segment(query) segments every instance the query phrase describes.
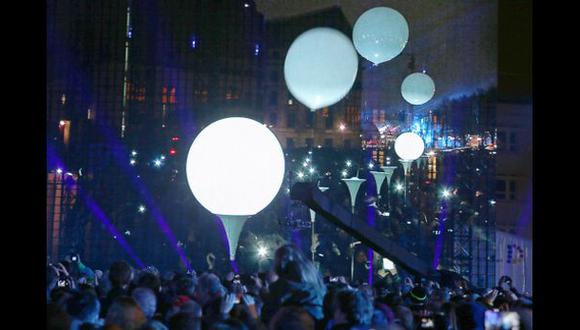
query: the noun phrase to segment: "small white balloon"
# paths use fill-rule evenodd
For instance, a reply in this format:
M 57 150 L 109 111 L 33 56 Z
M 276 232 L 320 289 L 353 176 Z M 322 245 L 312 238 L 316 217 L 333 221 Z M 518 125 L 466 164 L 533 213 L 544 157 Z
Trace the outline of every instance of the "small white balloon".
M 338 30 L 330 28 L 321 27 L 311 29 L 303 33 L 294 40 L 287 53 L 284 65 L 284 77 L 289 91 L 298 101 L 312 110 L 312 111 L 335 104 L 347 95 L 354 83 L 358 69 L 358 56 L 350 39 Z
M 403 160 L 415 160 L 420 157 L 423 153 L 425 148 L 423 140 L 420 136 L 415 133 L 407 132 L 400 135 L 396 138 L 394 147 L 397 155 Z
M 409 103 L 413 105 L 421 105 L 426 103 L 431 100 L 435 93 L 435 85 L 433 81 L 429 75 L 422 73 L 414 73 L 407 76 L 403 81 L 401 87 L 401 93 L 403 98 Z
M 388 61 L 399 55 L 407 44 L 409 35 L 409 30 L 407 22 L 403 16 L 397 11 L 391 8 L 385 7 L 377 7 L 364 12 L 357 20 L 353 28 L 353 39 L 354 45 L 359 54 L 368 60 L 376 64 Z

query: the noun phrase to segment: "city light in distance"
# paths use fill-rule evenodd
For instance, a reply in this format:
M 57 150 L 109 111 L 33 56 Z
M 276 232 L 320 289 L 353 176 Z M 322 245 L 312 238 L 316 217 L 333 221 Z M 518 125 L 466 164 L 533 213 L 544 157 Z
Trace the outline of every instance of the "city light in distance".
M 137 154 L 138 153 L 134 150 L 132 150 L 131 154 L 132 156 L 136 156 Z
M 297 177 L 298 175 L 298 178 L 302 179 L 304 177 L 304 173 L 302 172 L 298 172 Z
M 496 203 L 496 201 L 495 200 L 491 200 L 489 201 L 490 205 L 495 205 Z
M 314 173 L 315 170 L 312 166 L 309 170 L 309 173 L 312 173 L 310 174 Z
M 346 170 L 343 170 L 341 174 L 343 176 L 341 177 L 346 177 L 348 174 Z
M 136 162 L 135 159 L 131 159 L 130 162 L 131 165 L 135 165 Z
M 373 169 L 374 165 L 371 161 L 368 166 L 370 168 L 368 169 Z
M 59 168 L 55 171 L 59 174 L 62 174 L 63 170 Z
M 262 258 L 266 257 L 268 253 L 268 249 L 267 248 L 263 246 L 259 246 L 258 249 L 258 255 L 261 259 Z
M 139 205 L 138 210 L 139 213 L 144 213 L 146 209 L 144 205 Z
M 154 166 L 159 168 L 160 166 L 161 168 L 162 162 L 160 159 L 155 159 L 157 160 L 154 160 Z
M 64 126 L 66 124 L 64 120 L 62 120 L 59 122 L 59 126 Z
M 339 129 L 342 131 L 344 131 L 346 129 L 346 125 L 342 123 L 339 125 Z
M 349 167 L 351 167 L 352 163 L 350 160 L 347 160 L 346 162 L 346 166 Z
M 309 164 L 306 162 L 304 162 L 303 165 L 305 167 Z
M 447 199 L 451 196 L 451 192 L 450 189 L 446 188 L 443 188 L 441 193 L 443 198 L 446 199 Z
M 398 191 L 402 191 L 404 187 L 403 186 L 401 183 L 398 183 L 395 185 L 395 189 Z

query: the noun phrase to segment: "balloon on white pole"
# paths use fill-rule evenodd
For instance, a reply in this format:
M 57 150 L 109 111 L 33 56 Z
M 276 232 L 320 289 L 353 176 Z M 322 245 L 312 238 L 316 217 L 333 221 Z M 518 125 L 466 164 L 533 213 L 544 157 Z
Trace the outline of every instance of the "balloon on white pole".
M 408 41 L 409 34 L 409 30 L 407 22 L 403 16 L 397 11 L 391 8 L 385 7 L 377 7 L 369 10 L 362 14 L 357 20 L 353 28 L 353 41 L 356 49 L 360 55 L 375 64 L 383 63 L 392 59 L 401 53 Z
M 401 134 L 396 138 L 394 147 L 396 153 L 401 159 L 406 160 L 415 160 L 423 154 L 425 146 L 423 140 L 420 136 L 415 133 L 411 132 L 407 132 Z
M 346 96 L 354 84 L 358 68 L 358 56 L 350 39 L 338 30 L 324 27 L 309 29 L 297 37 L 291 45 L 286 55 L 284 66 L 284 78 L 289 91 L 298 101 L 314 111 L 321 108 L 333 105 Z
M 403 81 L 401 87 L 401 93 L 403 98 L 409 103 L 413 105 L 421 105 L 426 103 L 431 100 L 435 93 L 435 85 L 431 77 L 426 74 L 422 73 L 414 73 L 407 76 Z
M 202 130 L 191 145 L 187 158 L 186 171 L 189 186 L 194 196 L 203 207 L 220 218 L 226 231 L 229 247 L 230 260 L 234 260 L 239 237 L 245 221 L 265 208 L 277 194 L 283 182 L 285 167 L 284 154 L 279 142 L 273 133 L 261 123 L 247 118 L 231 117 L 214 122 Z

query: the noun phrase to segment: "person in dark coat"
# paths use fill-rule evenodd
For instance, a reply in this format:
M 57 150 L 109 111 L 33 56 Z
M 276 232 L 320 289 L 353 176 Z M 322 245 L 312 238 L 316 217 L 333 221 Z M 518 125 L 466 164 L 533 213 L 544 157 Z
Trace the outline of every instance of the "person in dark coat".
M 290 306 L 296 306 L 304 308 L 317 322 L 323 319 L 323 299 L 326 293 L 326 289 L 321 276 L 311 261 L 305 258 L 301 251 L 293 245 L 286 245 L 279 248 L 276 252 L 274 263 L 274 269 L 279 278 L 276 282 L 272 283 L 269 288 L 269 292 L 264 298 L 264 306 L 262 312 L 262 321 L 267 325 L 273 316 L 281 307 Z

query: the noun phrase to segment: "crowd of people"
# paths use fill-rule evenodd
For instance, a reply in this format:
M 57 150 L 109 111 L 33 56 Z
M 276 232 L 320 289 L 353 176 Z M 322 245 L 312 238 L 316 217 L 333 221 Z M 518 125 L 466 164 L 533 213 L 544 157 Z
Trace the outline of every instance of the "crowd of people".
M 532 329 L 532 299 L 514 290 L 508 277 L 502 277 L 497 287 L 485 289 L 472 289 L 466 281 L 458 280 L 444 286 L 437 282 L 424 279 L 389 275 L 371 286 L 350 284 L 344 277 L 323 277 L 313 264 L 294 245 L 284 245 L 276 251 L 272 269 L 266 272 L 251 274 L 217 274 L 210 271 L 198 274 L 194 271 L 160 273 L 154 266 L 136 270 L 124 261 L 114 262 L 107 271 L 94 270 L 82 263 L 78 255 L 73 255 L 58 263 L 47 265 L 47 325 L 49 329 L 101 329 L 242 330 L 361 330 L 369 329 L 388 330 L 441 329 L 463 330 L 470 329 L 518 329 L 517 324 L 506 321 L 494 328 L 487 324 L 494 315 L 516 315 L 519 320 L 519 329 Z

